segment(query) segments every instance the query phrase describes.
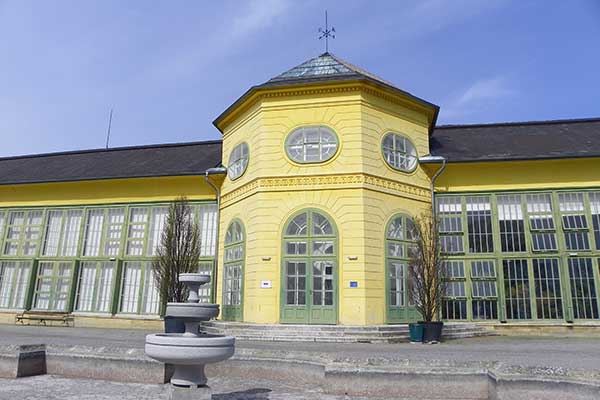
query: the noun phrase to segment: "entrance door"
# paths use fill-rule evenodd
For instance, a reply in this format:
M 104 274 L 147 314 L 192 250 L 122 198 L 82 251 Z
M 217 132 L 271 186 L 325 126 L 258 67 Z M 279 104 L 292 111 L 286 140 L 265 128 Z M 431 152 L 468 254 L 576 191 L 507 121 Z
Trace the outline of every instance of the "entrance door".
M 337 239 L 334 226 L 330 219 L 320 212 L 308 210 L 296 215 L 287 225 L 283 234 L 283 271 L 281 323 L 337 324 Z
M 35 290 L 34 310 L 42 310 L 64 312 L 68 311 L 70 307 L 70 296 L 74 266 L 72 262 L 50 262 L 45 261 L 39 262 L 37 280 Z

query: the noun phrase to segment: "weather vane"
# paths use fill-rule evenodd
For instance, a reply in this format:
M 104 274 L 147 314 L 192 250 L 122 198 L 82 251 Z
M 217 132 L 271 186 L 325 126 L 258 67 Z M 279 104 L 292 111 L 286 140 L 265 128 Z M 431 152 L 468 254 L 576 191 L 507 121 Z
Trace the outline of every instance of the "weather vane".
M 325 29 L 319 28 L 318 31 L 321 35 L 320 34 L 319 39 L 325 39 L 326 47 L 326 52 L 328 52 L 328 40 L 330 37 L 334 39 L 335 37 L 335 28 L 332 26 L 330 30 L 328 24 L 328 18 L 327 9 L 325 12 Z

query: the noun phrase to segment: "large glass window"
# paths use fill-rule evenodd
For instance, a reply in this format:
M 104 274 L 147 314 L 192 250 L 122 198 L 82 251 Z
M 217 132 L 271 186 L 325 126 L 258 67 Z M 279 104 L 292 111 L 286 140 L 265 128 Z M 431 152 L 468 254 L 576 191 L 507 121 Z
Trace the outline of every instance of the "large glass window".
M 338 145 L 336 134 L 330 128 L 323 126 L 309 126 L 295 129 L 287 137 L 285 146 L 289 157 L 294 161 L 301 163 L 310 163 L 323 162 L 332 158 L 336 152 Z
M 502 252 L 522 252 L 526 251 L 525 231 L 520 195 L 500 195 L 496 197 L 497 204 L 500 238 Z
M 226 232 L 225 238 L 224 271 L 224 285 L 223 292 L 224 298 L 223 305 L 228 306 L 240 307 L 242 303 L 242 292 L 243 274 L 245 233 L 242 225 L 240 221 L 235 220 L 229 226 Z
M 90 256 L 95 257 L 99 256 L 114 257 L 118 255 L 120 250 L 125 220 L 125 208 L 99 208 L 97 209 L 91 209 L 87 211 L 85 235 L 83 249 L 83 256 Z
M 531 319 L 531 297 L 529 285 L 529 278 L 528 264 L 526 259 L 511 259 L 507 260 L 503 260 L 505 296 L 507 319 Z
M 248 165 L 249 157 L 249 148 L 247 143 L 243 142 L 234 147 L 231 153 L 229 158 L 228 173 L 230 179 L 234 180 L 240 177 L 245 171 Z
M 590 245 L 588 235 L 588 225 L 585 213 L 585 209 L 583 193 L 559 193 L 559 203 L 566 246 L 567 250 L 577 251 L 578 250 L 590 250 Z
M 497 319 L 497 299 L 496 268 L 494 260 L 479 260 L 471 262 L 471 277 L 472 299 L 472 314 L 474 320 L 478 320 Z
M 31 272 L 32 261 L 0 261 L 0 308 L 21 309 L 25 307 L 26 294 Z
M 469 251 L 472 253 L 485 253 L 494 252 L 491 216 L 491 208 L 489 196 L 466 196 L 466 206 L 469 242 Z
M 159 293 L 154 280 L 151 262 L 147 261 L 125 261 L 123 269 L 120 305 L 120 313 L 146 314 L 157 314 L 159 311 Z
M 533 271 L 535 287 L 537 317 L 541 319 L 552 319 L 563 318 L 563 308 L 562 304 L 559 265 L 558 259 L 533 259 Z
M 36 255 L 39 241 L 41 235 L 43 212 L 42 210 L 25 210 L 21 211 L 11 211 L 8 216 L 7 223 L 3 254 L 13 256 L 32 256 Z
M 81 210 L 49 210 L 47 218 L 45 235 L 42 253 L 43 256 L 75 257 L 77 254 L 83 211 Z
M 546 193 L 537 193 L 526 195 L 527 209 L 531 233 L 532 245 L 532 250 L 537 252 L 556 251 L 557 247 L 551 195 Z
M 590 204 L 593 227 L 595 242 L 595 246 L 596 250 L 600 250 L 600 192 L 594 192 L 589 195 Z
M 592 258 L 568 258 L 569 277 L 571 289 L 571 294 L 574 318 L 579 319 L 596 319 L 599 317 L 598 310 L 598 301 L 596 293 L 596 288 L 592 263 Z
M 216 236 L 218 215 L 218 210 L 216 205 L 212 204 L 205 205 L 199 205 L 197 208 L 197 218 L 200 235 L 200 257 L 211 257 L 215 255 L 215 251 L 217 240 Z
M 443 265 L 446 278 L 445 291 L 442 303 L 442 318 L 449 320 L 462 320 L 467 318 L 467 306 L 466 283 L 466 279 L 463 261 L 445 261 Z
M 462 209 L 461 198 L 457 196 L 458 197 L 442 197 L 437 200 L 438 216 L 439 220 L 440 242 L 442 251 L 447 254 L 460 253 L 464 253 L 463 242 Z
M 388 283 L 388 289 L 389 307 L 394 308 L 401 307 L 405 307 L 412 302 L 408 289 L 409 285 L 409 278 L 408 263 L 410 258 L 409 253 L 413 248 L 416 240 L 416 234 L 413 220 L 405 215 L 398 215 L 393 218 L 388 225 L 386 236 Z
M 383 156 L 388 165 L 397 170 L 405 172 L 412 172 L 416 167 L 418 161 L 418 157 L 416 149 L 412 142 L 407 138 L 401 135 L 394 133 L 387 133 L 384 137 L 382 145 Z
M 34 309 L 63 312 L 68 311 L 73 277 L 74 262 L 59 262 L 41 261 L 38 265 L 38 269 L 34 300 Z
M 102 312 L 106 313 L 111 311 L 111 304 L 114 280 L 116 267 L 115 262 L 104 261 L 102 262 L 82 262 L 79 270 L 78 289 L 75 309 L 78 311 L 93 312 Z

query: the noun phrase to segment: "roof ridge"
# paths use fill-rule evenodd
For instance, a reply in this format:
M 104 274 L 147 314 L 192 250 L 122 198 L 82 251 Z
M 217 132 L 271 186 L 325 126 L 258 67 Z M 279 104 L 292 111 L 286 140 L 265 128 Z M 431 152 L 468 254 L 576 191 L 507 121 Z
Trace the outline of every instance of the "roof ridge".
M 512 126 L 535 125 L 547 125 L 556 124 L 573 123 L 596 122 L 600 122 L 600 117 L 590 117 L 588 118 L 557 119 L 551 120 L 541 120 L 519 121 L 494 122 L 488 123 L 459 124 L 438 125 L 434 127 L 434 131 L 438 129 L 453 129 L 477 127 L 491 127 Z
M 109 152 L 116 151 L 137 150 L 157 148 L 164 148 L 179 147 L 199 145 L 206 145 L 222 143 L 222 140 L 215 140 L 183 142 L 166 143 L 156 144 L 140 145 L 126 146 L 107 148 L 86 149 L 63 151 L 43 153 L 0 157 L 0 161 L 17 159 L 34 158 L 68 155 L 83 154 Z

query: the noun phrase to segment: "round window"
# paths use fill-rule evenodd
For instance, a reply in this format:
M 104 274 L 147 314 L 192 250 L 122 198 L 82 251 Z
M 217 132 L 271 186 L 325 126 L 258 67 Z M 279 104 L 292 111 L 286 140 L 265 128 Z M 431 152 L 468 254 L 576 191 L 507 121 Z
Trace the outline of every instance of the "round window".
M 245 171 L 247 167 L 249 158 L 249 148 L 247 143 L 243 142 L 233 148 L 229 158 L 228 173 L 230 179 L 234 180 L 240 177 Z
M 416 148 L 409 139 L 401 135 L 393 133 L 387 133 L 383 139 L 382 150 L 385 161 L 394 169 L 406 172 L 412 172 L 416 167 L 418 159 Z
M 286 150 L 290 158 L 294 161 L 301 163 L 317 163 L 326 161 L 332 158 L 337 150 L 338 144 L 336 135 L 331 129 L 324 126 L 311 126 L 309 127 L 303 127 L 296 129 L 289 134 L 286 140 Z

